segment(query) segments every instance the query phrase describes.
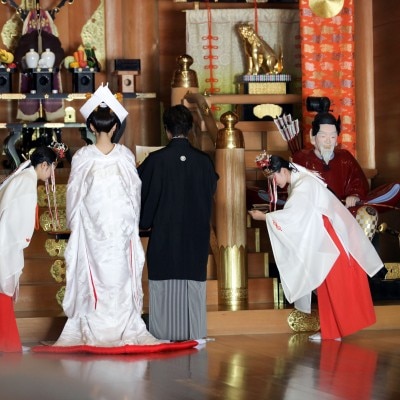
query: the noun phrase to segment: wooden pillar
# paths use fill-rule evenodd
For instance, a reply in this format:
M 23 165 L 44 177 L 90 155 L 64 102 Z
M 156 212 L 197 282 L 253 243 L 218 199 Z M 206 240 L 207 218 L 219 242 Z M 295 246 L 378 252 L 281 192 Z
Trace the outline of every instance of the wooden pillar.
M 356 115 L 356 131 L 357 137 L 356 144 L 357 158 L 361 166 L 367 169 L 376 169 L 375 156 L 375 135 L 374 74 L 373 51 L 373 23 L 372 0 L 354 0 L 355 26 L 355 71 Z
M 107 77 L 110 82 L 114 79 L 112 75 L 114 67 L 113 63 L 115 58 L 126 59 L 141 59 L 141 72 L 136 78 L 136 91 L 144 93 L 156 93 L 156 98 L 139 100 L 124 100 L 124 105 L 128 111 L 127 126 L 121 142 L 126 145 L 134 151 L 136 145 L 159 146 L 161 133 L 159 89 L 159 61 L 158 20 L 158 5 L 156 0 L 132 0 L 128 1 L 120 0 L 105 0 L 106 47 L 107 57 Z
M 218 303 L 232 309 L 241 308 L 239 307 L 248 303 L 247 272 L 246 203 L 245 152 L 242 132 L 233 126 L 238 122 L 238 118 L 233 112 L 227 112 L 222 115 L 220 119 L 225 128 L 219 130 L 217 136 L 215 158 L 216 170 L 220 177 L 217 187 L 216 198 L 216 233 L 218 240 L 219 255 L 218 272 Z

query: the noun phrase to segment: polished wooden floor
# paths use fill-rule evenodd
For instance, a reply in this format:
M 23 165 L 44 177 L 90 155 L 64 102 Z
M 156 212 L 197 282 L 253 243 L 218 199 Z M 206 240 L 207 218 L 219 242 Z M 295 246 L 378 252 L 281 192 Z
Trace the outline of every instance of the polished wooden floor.
M 158 399 L 163 400 L 204 399 L 245 400 L 272 399 L 298 400 L 367 399 L 400 399 L 400 330 L 366 330 L 348 337 L 341 341 L 309 342 L 307 334 L 274 334 L 217 336 L 201 348 L 171 353 L 162 353 L 150 355 L 122 356 L 66 355 L 23 353 L 25 354 L 0 354 L 0 400 L 36 399 L 41 400 L 84 400 L 88 399 L 103 400 Z

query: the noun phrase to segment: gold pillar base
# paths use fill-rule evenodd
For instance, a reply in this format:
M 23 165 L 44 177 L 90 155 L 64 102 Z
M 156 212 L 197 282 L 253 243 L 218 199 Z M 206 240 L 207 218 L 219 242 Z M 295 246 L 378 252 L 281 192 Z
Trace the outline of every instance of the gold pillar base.
M 313 309 L 310 314 L 303 313 L 295 308 L 289 315 L 287 320 L 289 326 L 293 331 L 298 332 L 316 332 L 320 330 L 320 325 L 318 311 Z
M 219 257 L 220 259 L 218 271 L 218 301 L 220 305 L 229 306 L 227 308 L 236 309 L 248 304 L 247 264 L 247 251 L 244 246 L 237 247 L 236 245 L 231 247 L 219 247 Z

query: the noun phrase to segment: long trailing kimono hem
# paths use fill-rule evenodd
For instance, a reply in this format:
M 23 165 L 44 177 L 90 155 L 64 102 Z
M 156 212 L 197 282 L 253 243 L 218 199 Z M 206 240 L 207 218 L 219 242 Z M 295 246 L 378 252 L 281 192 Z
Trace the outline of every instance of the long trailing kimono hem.
M 117 144 L 111 152 L 106 155 L 100 152 L 94 144 L 80 149 L 73 157 L 67 192 L 67 220 L 71 233 L 65 253 L 66 268 L 66 290 L 63 304 L 63 308 L 68 320 L 56 345 L 61 346 L 88 345 L 117 347 L 132 344 L 154 344 L 159 342 L 147 330 L 142 317 L 143 294 L 141 277 L 144 263 L 144 253 L 139 234 L 140 197 L 141 183 L 136 170 L 134 155 L 127 147 Z

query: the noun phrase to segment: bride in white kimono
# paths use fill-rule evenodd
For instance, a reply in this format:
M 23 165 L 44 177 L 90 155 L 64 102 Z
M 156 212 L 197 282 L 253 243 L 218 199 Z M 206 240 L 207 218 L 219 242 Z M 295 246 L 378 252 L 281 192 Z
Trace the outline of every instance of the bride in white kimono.
M 141 278 L 145 257 L 139 236 L 138 223 L 140 212 L 140 202 L 141 182 L 137 173 L 134 154 L 126 147 L 112 142 L 112 137 L 127 115 L 126 111 L 106 87 L 101 86 L 81 109 L 81 113 L 87 118 L 88 127 L 96 134 L 96 144 L 86 146 L 77 151 L 72 160 L 71 169 L 67 190 L 67 221 L 71 233 L 65 253 L 66 268 L 66 287 L 63 308 L 68 319 L 61 335 L 54 345 L 59 346 L 86 345 L 106 347 L 141 344 L 154 344 L 161 343 L 148 332 L 141 316 L 143 295 Z

